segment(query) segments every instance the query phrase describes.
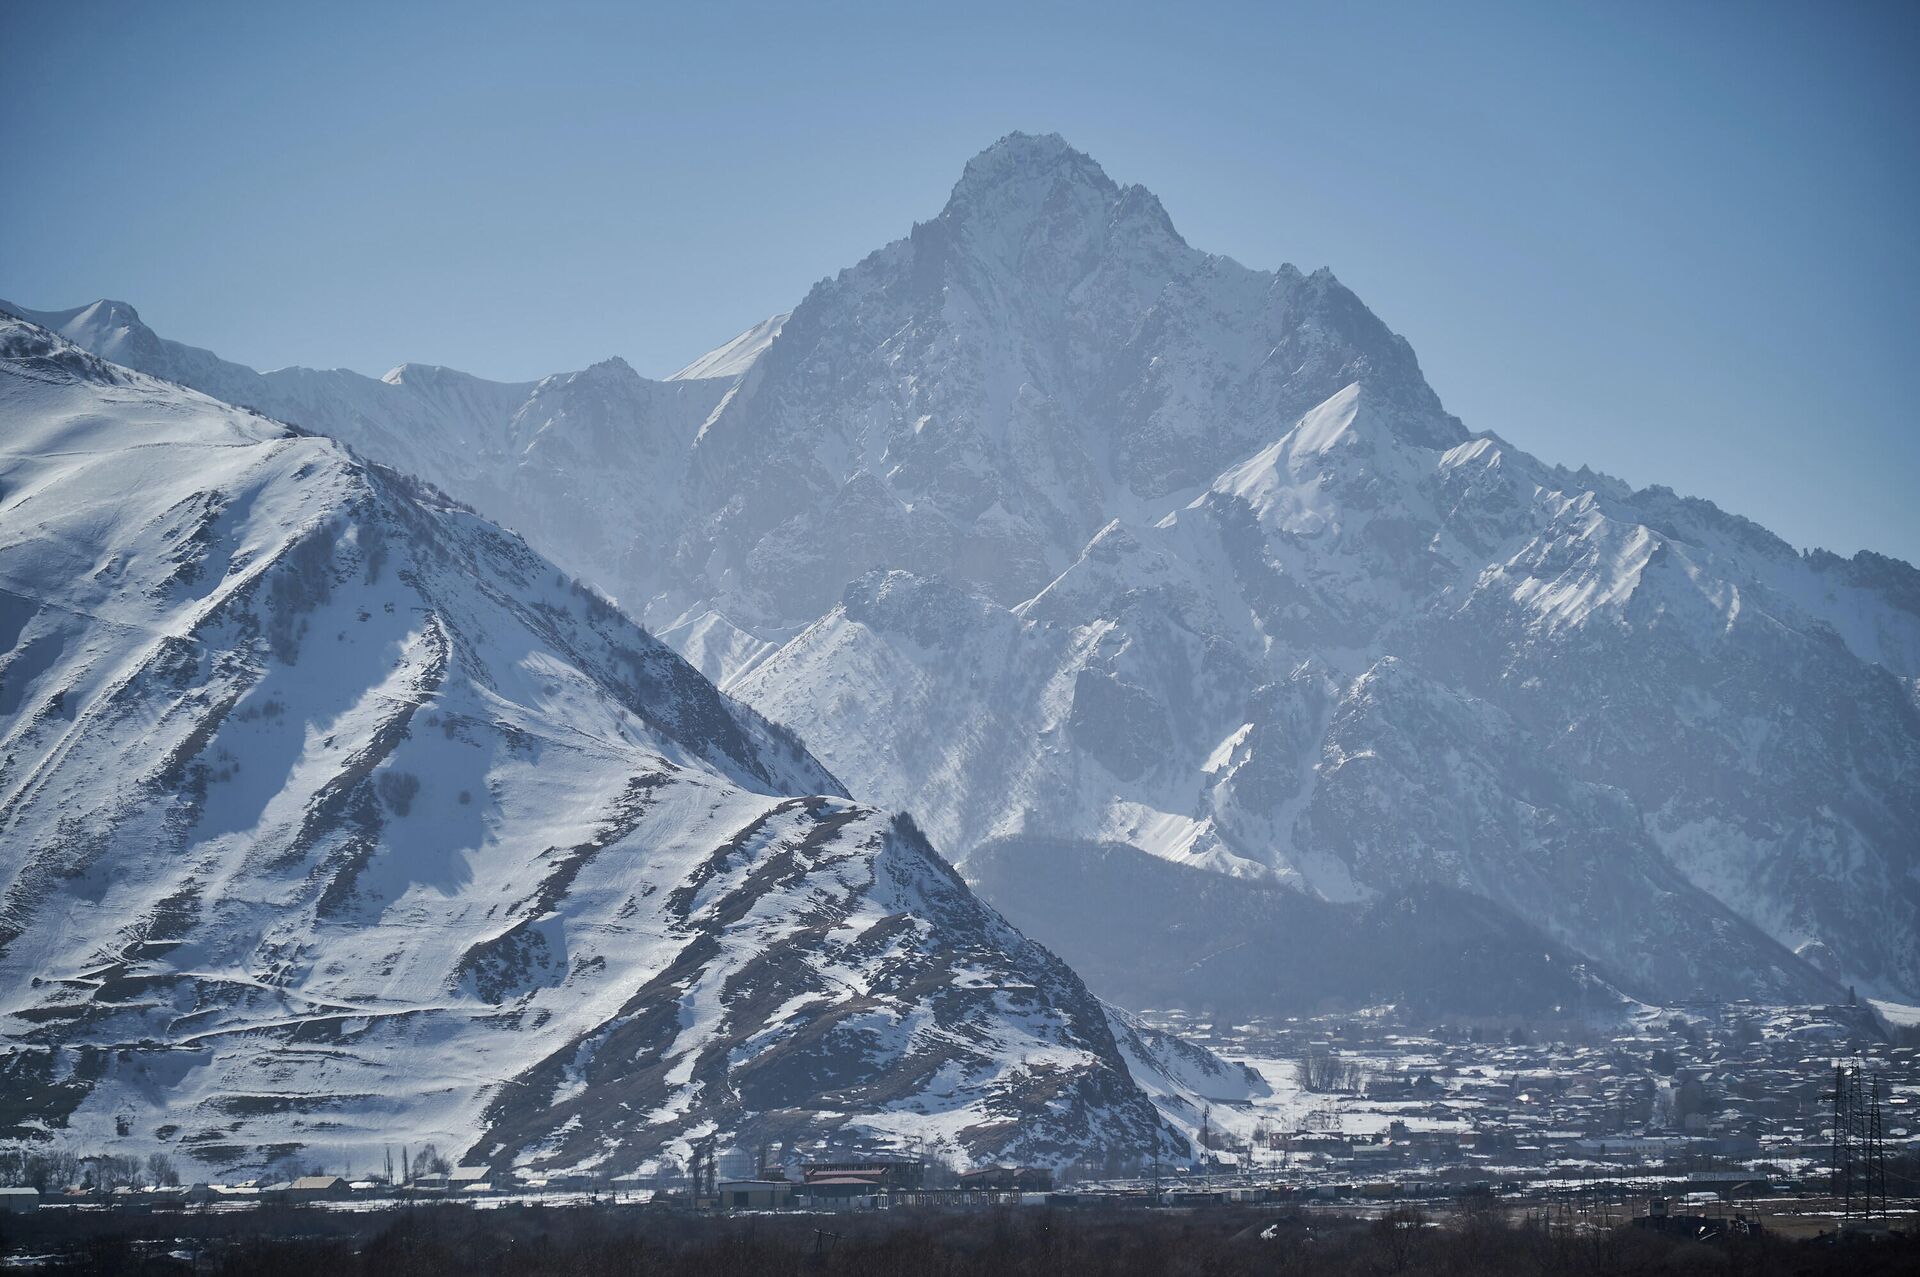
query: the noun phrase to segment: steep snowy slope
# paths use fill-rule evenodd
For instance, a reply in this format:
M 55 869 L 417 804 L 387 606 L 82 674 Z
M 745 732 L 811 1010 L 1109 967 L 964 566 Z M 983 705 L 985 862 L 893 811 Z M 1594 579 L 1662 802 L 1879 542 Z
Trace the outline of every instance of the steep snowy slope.
M 282 369 L 263 373 L 223 359 L 206 350 L 161 338 L 143 323 L 133 307 L 123 302 L 103 300 L 68 310 L 45 313 L 0 301 L 0 308 L 50 330 L 109 361 L 191 387 L 227 403 L 249 407 L 307 429 L 355 441 L 372 454 L 420 475 L 431 472 L 486 444 L 489 428 L 508 419 L 533 385 L 496 383 L 444 368 L 405 364 L 379 380 L 346 370 Z
M 642 378 L 620 358 L 528 383 L 497 383 L 442 367 L 403 363 L 378 380 L 351 371 L 291 368 L 261 373 L 155 334 L 125 302 L 103 301 L 65 311 L 35 311 L 0 300 L 0 309 L 45 327 L 104 358 L 349 443 L 358 452 L 405 473 L 425 478 L 530 540 L 536 547 L 565 546 L 564 566 L 614 595 L 618 585 L 652 573 L 653 547 L 675 535 L 691 516 L 684 503 L 692 439 L 733 383 L 725 376 L 664 382 Z M 742 349 L 716 355 L 718 363 L 749 364 L 752 333 Z
M 510 536 L 416 482 L 360 462 L 339 445 L 100 361 L 39 328 L 10 319 L 0 324 L 0 1064 L 3 1132 L 98 1150 L 174 1149 L 202 1163 L 259 1165 L 281 1155 L 366 1165 L 386 1143 L 431 1141 L 495 1163 L 628 1170 L 703 1133 L 787 1140 L 845 1132 L 940 1136 L 962 1157 L 1042 1161 L 1141 1156 L 1159 1119 L 1129 1074 L 1104 1010 L 1070 971 L 980 903 L 909 822 L 852 802 L 794 738 L 721 695 L 676 655 Z
M 1133 1077 L 1154 1096 L 1157 1109 L 1168 1115 L 1195 1147 L 1203 1147 L 1201 1132 L 1212 1106 L 1242 1104 L 1271 1095 L 1271 1087 L 1251 1066 L 1231 1064 L 1205 1049 L 1164 1030 L 1154 1028 L 1136 1016 L 1114 1007 L 1108 1007 L 1109 1023 Z
M 690 363 L 667 379 L 673 381 L 724 378 L 737 378 L 746 372 L 777 336 L 789 315 L 781 314 L 769 318 L 751 327 L 727 342 Z
M 998 838 L 1122 843 L 1189 867 L 1281 882 L 1329 903 L 1381 901 L 1429 886 L 1472 893 L 1499 911 L 1487 942 L 1535 925 L 1635 994 L 1830 996 L 1836 978 L 1910 1002 L 1920 993 L 1920 572 L 1889 558 L 1802 553 L 1712 504 L 1548 465 L 1447 415 L 1408 348 L 1327 272 L 1256 271 L 1187 246 L 1149 192 L 1119 185 L 1061 139 L 1013 134 L 970 161 L 939 216 L 813 289 L 737 376 L 671 385 L 710 388 L 664 431 L 654 383 L 631 403 L 610 400 L 594 448 L 543 453 L 536 482 L 496 450 L 479 472 L 453 452 L 402 453 L 345 413 L 342 436 L 528 531 L 537 547 L 611 592 L 724 687 L 796 729 L 862 799 L 909 809 L 956 860 Z M 618 450 L 623 430 L 683 451 Z M 1832 956 L 1824 975 L 1787 951 Z

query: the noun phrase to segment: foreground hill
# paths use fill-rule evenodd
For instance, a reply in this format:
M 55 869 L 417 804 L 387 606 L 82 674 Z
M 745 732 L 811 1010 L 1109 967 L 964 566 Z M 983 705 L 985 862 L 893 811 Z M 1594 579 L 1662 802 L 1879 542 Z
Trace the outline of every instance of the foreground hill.
M 1130 1074 L 1105 1010 L 1066 967 L 979 902 L 909 822 L 854 802 L 793 737 L 722 694 L 671 651 L 505 532 L 415 481 L 361 462 L 341 446 L 90 356 L 40 327 L 0 321 L 0 1056 L 0 1134 L 113 1152 L 172 1148 L 204 1164 L 376 1161 L 387 1144 L 434 1142 L 478 1160 L 550 1168 L 634 1169 L 709 1132 L 749 1141 L 894 1134 L 940 1141 L 961 1161 L 1131 1159 L 1152 1148 L 1160 1118 Z

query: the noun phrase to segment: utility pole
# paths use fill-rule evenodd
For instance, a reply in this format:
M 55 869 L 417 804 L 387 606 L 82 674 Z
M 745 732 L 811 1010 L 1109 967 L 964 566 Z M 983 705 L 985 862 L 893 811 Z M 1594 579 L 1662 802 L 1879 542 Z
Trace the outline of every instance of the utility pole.
M 1865 1172 L 1866 1212 L 1869 1217 L 1873 1216 L 1877 1197 L 1879 1215 L 1884 1218 L 1888 1212 L 1883 1117 L 1879 1075 L 1869 1075 L 1870 1096 L 1866 1117 L 1866 1161 Z
M 1843 1219 L 1853 1217 L 1857 1208 L 1863 1219 L 1887 1214 L 1887 1194 L 1885 1155 L 1885 1121 L 1879 1076 L 1865 1072 L 1859 1063 L 1845 1064 L 1837 1061 L 1835 1066 L 1831 1128 L 1832 1193 L 1837 1214 Z
M 709 1135 L 694 1144 L 692 1150 L 692 1204 L 697 1210 L 701 1197 L 712 1197 L 717 1195 L 717 1177 L 715 1159 L 716 1135 Z
M 1852 1204 L 1852 1151 L 1850 1143 L 1851 1123 L 1851 1107 L 1848 1094 L 1848 1080 L 1844 1064 L 1836 1060 L 1834 1074 L 1831 1146 L 1832 1179 L 1831 1190 L 1837 1208 L 1842 1218 L 1850 1216 Z

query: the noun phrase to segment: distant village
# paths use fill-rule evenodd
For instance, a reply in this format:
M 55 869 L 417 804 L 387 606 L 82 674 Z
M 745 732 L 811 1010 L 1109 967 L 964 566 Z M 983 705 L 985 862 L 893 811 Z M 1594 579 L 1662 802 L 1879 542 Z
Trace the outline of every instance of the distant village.
M 1920 1041 L 1912 1030 L 1885 1025 L 1866 1006 L 1773 1007 L 1739 1003 L 1701 1008 L 1645 1008 L 1618 1025 L 1571 1022 L 1541 1029 L 1492 1023 L 1414 1028 L 1392 1011 L 1227 1026 L 1173 1011 L 1151 1017 L 1160 1025 L 1260 1071 L 1274 1087 L 1274 1099 L 1248 1108 L 1217 1108 L 1202 1118 L 1207 1167 L 1258 1181 L 1324 1186 L 1387 1184 L 1399 1196 L 1464 1184 L 1578 1184 L 1658 1173 L 1765 1188 L 1824 1187 L 1831 1160 L 1836 1066 L 1856 1072 L 1874 1088 L 1880 1157 L 1909 1174 L 1920 1145 Z
M 1393 1009 L 1232 1025 L 1171 1011 L 1146 1018 L 1263 1075 L 1273 1094 L 1253 1103 L 1219 1103 L 1191 1115 L 1191 1152 L 1124 1164 L 958 1170 L 938 1149 L 877 1143 L 853 1147 L 696 1147 L 691 1157 L 632 1175 L 539 1175 L 504 1167 L 455 1165 L 434 1148 L 397 1149 L 374 1175 L 284 1161 L 281 1175 L 199 1179 L 167 1157 L 77 1156 L 19 1147 L 0 1150 L 0 1210 L 234 1210 L 281 1204 L 369 1210 L 416 1202 L 596 1204 L 704 1211 L 867 1210 L 899 1206 L 1146 1205 L 1269 1202 L 1396 1202 L 1480 1196 L 1542 1201 L 1570 1196 L 1630 1203 L 1725 1203 L 1781 1195 L 1860 1198 L 1824 1207 L 1836 1215 L 1912 1208 L 1920 1159 L 1920 1046 L 1913 1030 L 1889 1027 L 1865 1007 L 1781 1008 L 1740 1003 L 1706 1008 L 1644 1008 L 1615 1025 L 1573 1021 L 1545 1028 L 1484 1023 L 1415 1027 Z M 1860 1079 L 1854 1116 L 1838 1113 L 1835 1097 L 1840 1073 Z M 1851 1125 L 1842 1153 L 1835 1124 Z

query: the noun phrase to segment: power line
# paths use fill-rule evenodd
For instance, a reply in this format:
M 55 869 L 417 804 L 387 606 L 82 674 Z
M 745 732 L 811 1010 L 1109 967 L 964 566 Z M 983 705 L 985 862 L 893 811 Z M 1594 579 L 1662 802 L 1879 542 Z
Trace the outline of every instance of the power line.
M 1837 1211 L 1842 1218 L 1885 1218 L 1888 1208 L 1882 1083 L 1878 1075 L 1866 1073 L 1859 1063 L 1835 1062 L 1830 1129 L 1831 1189 Z

